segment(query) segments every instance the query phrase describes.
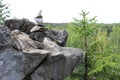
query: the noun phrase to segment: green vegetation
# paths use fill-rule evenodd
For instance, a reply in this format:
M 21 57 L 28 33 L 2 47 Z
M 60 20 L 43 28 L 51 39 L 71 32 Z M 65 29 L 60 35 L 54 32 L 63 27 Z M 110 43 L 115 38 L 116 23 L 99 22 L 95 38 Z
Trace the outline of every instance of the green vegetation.
M 87 12 L 82 11 L 80 14 L 81 17 L 82 15 L 82 19 L 78 19 L 74 18 L 75 21 L 71 23 L 67 24 L 64 23 L 62 26 L 62 24 L 52 27 L 50 23 L 49 26 L 47 23 L 46 27 L 47 25 L 51 30 L 51 28 L 56 30 L 61 29 L 65 29 L 68 31 L 69 35 L 67 43 L 68 48 L 69 47 L 74 47 L 79 48 L 85 51 L 84 62 L 75 68 L 75 69 L 71 75 L 64 80 L 119 80 L 120 78 L 120 34 L 120 23 L 108 24 L 100 24 L 96 23 L 95 17 L 91 18 L 88 18 L 89 13 Z
M 9 7 L 8 4 L 4 4 L 3 1 L 4 0 L 0 0 L 0 24 L 3 24 L 4 20 L 9 17 L 9 12 L 10 12 L 8 8 Z
M 58 30 L 60 29 L 64 29 L 68 31 L 69 35 L 67 43 L 68 48 L 69 47 L 73 47 L 82 49 L 85 53 L 84 55 L 84 59 L 83 63 L 76 67 L 72 74 L 64 80 L 119 80 L 120 78 L 120 23 L 108 24 L 100 24 L 96 23 L 96 17 L 90 18 L 88 18 L 88 16 L 89 12 L 82 11 L 80 14 L 81 17 L 82 15 L 82 19 L 78 19 L 74 18 L 75 21 L 71 23 L 55 24 L 56 23 L 51 24 L 47 23 L 45 25 L 50 29 Z M 9 12 L 8 5 L 3 3 L 3 0 L 0 0 L 0 24 L 3 24 L 4 20 L 8 17 L 9 17 Z

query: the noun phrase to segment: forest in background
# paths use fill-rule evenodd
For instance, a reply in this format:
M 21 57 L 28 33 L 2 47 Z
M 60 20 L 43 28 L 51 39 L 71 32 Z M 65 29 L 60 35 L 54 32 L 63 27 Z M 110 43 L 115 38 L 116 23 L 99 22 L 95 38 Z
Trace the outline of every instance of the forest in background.
M 66 46 L 69 47 L 73 47 L 83 49 L 81 50 L 85 51 L 85 54 L 83 63 L 76 67 L 72 74 L 65 79 L 66 80 L 119 80 L 120 78 L 120 23 L 113 23 L 109 24 L 99 23 L 95 22 L 97 21 L 95 17 L 91 18 L 88 17 L 89 13 L 87 12 L 82 11 L 80 16 L 84 17 L 81 19 L 74 19 L 74 21 L 70 23 L 51 23 L 47 23 L 44 25 L 50 29 L 56 30 L 60 30 L 63 29 L 67 31 L 69 35 L 68 38 Z

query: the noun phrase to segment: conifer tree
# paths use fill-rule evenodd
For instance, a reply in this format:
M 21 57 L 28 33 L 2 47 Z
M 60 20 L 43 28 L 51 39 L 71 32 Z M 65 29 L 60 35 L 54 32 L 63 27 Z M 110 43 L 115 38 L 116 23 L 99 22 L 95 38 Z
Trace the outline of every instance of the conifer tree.
M 3 0 L 0 0 L 0 24 L 3 24 L 4 20 L 9 17 L 9 12 L 10 12 L 8 8 L 10 6 L 7 4 L 3 3 Z

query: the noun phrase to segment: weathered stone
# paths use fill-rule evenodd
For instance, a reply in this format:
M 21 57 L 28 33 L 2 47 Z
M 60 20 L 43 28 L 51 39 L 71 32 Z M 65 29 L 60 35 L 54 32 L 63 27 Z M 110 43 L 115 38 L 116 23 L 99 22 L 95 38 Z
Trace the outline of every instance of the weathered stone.
M 64 30 L 57 31 L 49 30 L 45 33 L 48 34 L 46 36 L 57 43 L 59 46 L 65 47 L 66 46 L 66 42 L 68 37 L 68 33 Z
M 24 19 L 9 19 L 11 20 L 6 20 L 4 24 L 6 26 L 11 30 L 16 30 L 17 29 L 28 34 L 30 34 L 30 38 L 31 38 L 38 41 L 42 42 L 44 38 L 42 37 L 45 36 L 45 34 L 40 32 L 32 32 L 31 34 L 30 30 L 31 32 L 31 28 L 32 30 L 34 26 L 35 28 L 35 24 L 34 23 L 29 21 L 30 20 Z M 44 30 L 46 32 L 46 36 L 50 38 L 50 39 L 54 41 L 59 45 L 63 47 L 65 47 L 68 36 L 68 33 L 64 30 L 59 31 L 49 30 L 46 31 L 47 28 L 44 27 L 44 28 L 40 30 Z
M 29 35 L 19 30 L 14 30 L 14 28 L 11 32 L 7 27 L 3 26 L 4 27 L 0 27 L 0 80 L 62 80 L 66 77 L 73 71 L 74 67 L 81 63 L 81 62 L 83 58 L 83 51 L 80 50 L 80 49 L 64 47 L 61 47 L 52 41 L 49 37 L 45 37 L 42 43 L 38 41 L 32 40 Z M 63 32 L 62 30 L 62 34 L 59 35 L 55 34 L 58 37 L 64 36 L 63 35 L 64 30 Z M 55 38 L 55 40 L 59 40 L 60 39 L 62 42 L 62 39 L 64 40 L 65 36 L 64 38 L 59 38 Z M 41 46 L 42 48 L 41 50 Z
M 40 25 L 43 23 L 43 16 L 41 14 L 42 10 L 40 10 L 40 11 L 36 17 L 35 16 L 35 20 L 39 26 Z
M 32 32 L 39 31 L 44 32 L 48 30 L 48 28 L 42 27 L 40 24 L 39 26 L 35 26 L 29 31 Z
M 33 72 L 35 68 L 39 66 L 40 63 L 41 65 L 41 61 L 47 56 L 47 52 L 46 54 L 42 54 L 41 52 L 37 53 L 26 53 L 16 50 L 13 48 L 6 48 L 3 50 L 4 49 L 0 50 L 0 64 L 1 62 L 0 67 L 0 80 L 23 80 L 27 75 L 28 74 L 32 72 L 32 70 Z
M 45 49 L 49 50 L 47 51 L 52 51 L 51 55 L 45 60 L 43 64 L 41 64 L 41 65 L 32 75 L 30 79 L 31 80 L 64 80 L 65 77 L 69 75 L 70 75 L 70 74 L 73 70 L 75 66 L 76 66 L 82 61 L 83 53 L 84 52 L 82 52 L 78 49 L 65 47 L 61 47 L 56 44 L 45 38 L 44 42 L 45 46 Z
M 46 35 L 45 32 L 41 31 L 37 31 L 30 33 L 30 38 L 37 41 L 42 42 L 43 42 L 45 35 Z
M 13 30 L 11 33 L 13 39 L 13 43 L 17 49 L 24 51 L 28 50 L 29 49 L 42 49 L 44 47 L 43 44 L 43 43 L 36 41 L 33 40 L 28 37 L 30 36 L 26 34 L 22 32 L 21 32 L 18 30 Z
M 11 38 L 10 31 L 11 33 L 10 29 L 9 29 L 5 26 L 0 26 L 0 46 L 2 47 L 3 46 L 7 46 L 11 44 Z
M 44 51 L 35 52 L 34 50 L 34 53 L 30 52 L 26 52 L 28 53 L 21 51 L 20 51 L 14 48 L 12 44 L 13 44 L 12 42 L 16 41 L 11 37 L 14 37 L 11 33 L 9 29 L 7 27 L 3 26 L 1 26 L 0 29 L 0 80 L 23 80 L 23 79 L 26 75 L 27 74 L 34 70 L 49 53 L 48 52 L 43 50 Z M 23 36 L 24 38 L 24 35 Z
M 28 34 L 30 33 L 30 30 L 36 25 L 32 22 L 31 22 L 27 19 L 9 19 L 11 20 L 6 20 L 4 23 L 4 25 L 8 27 L 10 30 L 14 30 L 17 29 Z

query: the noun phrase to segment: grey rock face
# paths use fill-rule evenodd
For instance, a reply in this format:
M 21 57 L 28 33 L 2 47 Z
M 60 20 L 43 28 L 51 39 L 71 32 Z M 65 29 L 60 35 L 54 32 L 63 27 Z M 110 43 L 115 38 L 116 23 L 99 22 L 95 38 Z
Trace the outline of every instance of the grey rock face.
M 25 32 L 21 32 L 18 30 L 14 30 L 11 32 L 12 38 L 12 39 L 14 46 L 15 47 L 20 50 L 25 51 L 29 49 L 42 49 L 43 47 L 43 43 L 41 42 L 35 41 L 28 37 L 30 36 L 24 33 Z
M 82 61 L 83 53 L 84 52 L 82 52 L 78 49 L 65 47 L 61 47 L 56 44 L 55 43 L 50 41 L 49 39 L 46 39 L 44 40 L 45 48 L 46 49 L 50 51 L 52 51 L 52 52 L 49 57 L 45 60 L 43 64 L 41 64 L 41 65 L 31 76 L 31 80 L 64 80 L 65 77 L 69 75 L 70 75 L 70 74 L 73 70 L 75 66 L 76 66 Z M 46 73 L 47 71 L 47 75 Z
M 14 37 L 10 35 L 12 35 L 8 28 L 4 26 L 3 26 L 1 27 L 0 28 L 0 41 L 3 41 L 1 42 L 0 43 L 0 80 L 23 80 L 24 77 L 33 70 L 34 70 L 35 67 L 38 66 L 39 63 L 47 56 L 47 52 L 43 51 L 39 52 L 41 51 L 34 53 L 36 52 L 32 53 L 33 52 L 29 53 L 28 53 L 24 51 L 20 51 L 14 48 L 12 44 L 14 43 L 11 43 L 15 41 L 14 40 L 12 37 Z M 20 46 L 22 46 L 21 44 Z M 46 53 L 45 55 L 44 53 L 45 53 Z
M 44 39 L 43 35 L 44 37 L 45 35 L 50 38 L 50 39 L 54 41 L 60 46 L 65 47 L 68 36 L 68 33 L 64 30 L 59 31 L 49 30 L 45 31 L 45 33 L 43 32 L 32 32 L 31 34 L 30 30 L 36 25 L 34 23 L 29 21 L 30 20 L 24 19 L 9 19 L 11 20 L 6 20 L 4 24 L 6 26 L 11 30 L 16 30 L 17 29 L 28 34 L 30 34 L 30 38 L 31 38 L 38 41 L 42 42 Z
M 68 33 L 64 30 L 57 31 L 49 30 L 45 33 L 48 34 L 46 36 L 57 43 L 59 46 L 65 47 L 68 36 Z
M 45 35 L 46 35 L 45 32 L 39 31 L 34 32 L 30 33 L 30 38 L 37 41 L 42 42 L 43 42 Z
M 31 22 L 27 19 L 9 19 L 11 20 L 6 20 L 4 23 L 4 25 L 8 27 L 10 30 L 14 30 L 17 29 L 28 34 L 30 33 L 30 30 L 36 25 L 32 22 Z
M 3 47 L 1 46 L 6 46 L 11 44 L 11 37 L 10 32 L 11 32 L 6 26 L 2 27 L 4 26 L 0 26 L 0 46 Z
M 80 49 L 65 47 L 61 47 L 53 41 L 48 37 L 45 37 L 43 41 L 44 42 L 41 42 L 31 39 L 29 35 L 19 30 L 12 30 L 12 31 L 8 28 L 4 26 L 2 27 L 0 27 L 0 80 L 64 80 L 65 76 L 66 77 L 73 71 L 74 67 L 81 63 L 81 62 L 83 58 L 83 51 L 80 50 Z M 61 37 L 64 34 L 60 34 L 59 36 Z M 65 31 L 61 32 L 63 33 Z M 62 40 L 61 38 L 59 39 Z
M 0 50 L 0 80 L 23 80 L 27 74 L 31 73 L 41 62 L 46 56 L 48 54 L 33 53 L 26 53 L 16 50 L 12 48 L 5 48 L 4 50 Z

